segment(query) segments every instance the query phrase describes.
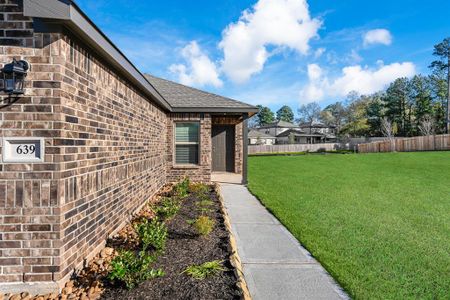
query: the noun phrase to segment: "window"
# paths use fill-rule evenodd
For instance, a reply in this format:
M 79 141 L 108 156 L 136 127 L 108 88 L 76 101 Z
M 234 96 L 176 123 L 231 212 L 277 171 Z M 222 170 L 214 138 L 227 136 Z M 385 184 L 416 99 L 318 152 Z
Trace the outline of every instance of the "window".
M 175 138 L 175 164 L 199 164 L 199 123 L 195 122 L 191 122 L 189 123 L 176 123 Z

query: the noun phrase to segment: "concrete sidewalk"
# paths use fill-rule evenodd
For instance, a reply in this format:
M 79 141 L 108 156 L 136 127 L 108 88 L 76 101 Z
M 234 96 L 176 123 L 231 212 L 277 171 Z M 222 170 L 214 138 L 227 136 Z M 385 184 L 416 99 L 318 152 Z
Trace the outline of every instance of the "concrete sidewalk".
M 278 222 L 243 185 L 220 183 L 220 189 L 231 223 L 232 231 L 236 240 L 239 255 L 243 265 L 244 276 L 252 298 L 256 300 L 265 299 L 271 300 L 276 299 L 348 299 L 348 297 L 313 257 L 298 242 L 283 225 Z

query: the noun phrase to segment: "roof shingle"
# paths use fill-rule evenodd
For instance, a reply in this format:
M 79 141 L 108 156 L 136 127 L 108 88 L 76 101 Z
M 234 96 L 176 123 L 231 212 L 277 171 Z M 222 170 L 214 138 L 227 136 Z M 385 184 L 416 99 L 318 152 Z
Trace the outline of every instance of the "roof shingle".
M 278 121 L 271 123 L 260 126 L 260 128 L 298 128 L 298 125 L 296 125 L 292 123 L 280 120 L 276 120 Z
M 209 110 L 218 111 L 222 110 L 226 111 L 245 112 L 255 112 L 259 111 L 256 107 L 239 101 L 214 94 L 193 88 L 167 80 L 147 74 L 144 74 L 146 78 L 175 111 L 180 111 L 184 109 L 189 109 L 189 111 L 194 109 L 199 112 L 203 112 Z

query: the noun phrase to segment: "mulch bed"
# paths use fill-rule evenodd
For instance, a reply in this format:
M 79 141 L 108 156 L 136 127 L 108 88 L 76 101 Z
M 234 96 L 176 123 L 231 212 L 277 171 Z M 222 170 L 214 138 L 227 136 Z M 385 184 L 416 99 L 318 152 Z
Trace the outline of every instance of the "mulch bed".
M 107 277 L 111 267 L 111 262 L 121 249 L 126 250 L 138 251 L 140 247 L 140 241 L 133 227 L 134 222 L 138 222 L 144 218 L 151 219 L 155 217 L 154 212 L 148 204 L 135 216 L 133 221 L 122 229 L 111 239 L 107 242 L 107 246 L 82 269 L 78 273 L 74 273 L 72 278 L 65 286 L 61 293 L 53 293 L 45 295 L 31 295 L 27 293 L 0 295 L 0 299 L 13 300 L 85 300 L 110 299 L 242 299 L 242 290 L 237 286 L 238 280 L 234 267 L 230 264 L 231 246 L 229 240 L 229 234 L 225 226 L 219 198 L 213 187 L 210 187 L 208 194 L 212 204 L 207 215 L 215 221 L 215 227 L 207 237 L 198 236 L 188 221 L 197 218 L 200 214 L 196 203 L 200 198 L 193 192 L 183 199 L 180 210 L 173 219 L 165 222 L 168 228 L 168 237 L 164 252 L 151 267 L 155 269 L 161 268 L 166 273 L 163 277 L 147 280 L 130 291 L 109 281 Z M 228 270 L 202 280 L 195 279 L 182 272 L 188 267 L 194 265 L 199 265 L 216 260 L 223 261 L 223 266 Z M 170 197 L 173 192 L 173 186 L 165 186 L 151 202 L 164 196 Z
M 180 210 L 174 218 L 166 223 L 169 233 L 164 253 L 158 259 L 152 268 L 162 268 L 165 273 L 164 277 L 148 280 L 130 291 L 105 282 L 105 289 L 101 299 L 241 299 L 241 291 L 236 284 L 238 280 L 234 269 L 229 260 L 231 253 L 231 247 L 229 243 L 229 234 L 226 229 L 218 197 L 211 187 L 210 197 L 214 204 L 208 214 L 216 223 L 214 230 L 206 237 L 198 236 L 187 221 L 198 217 L 199 213 L 195 204 L 197 200 L 195 194 L 191 194 L 184 199 Z M 198 280 L 182 273 L 188 266 L 197 265 L 214 260 L 221 260 L 227 271 L 203 280 Z M 133 248 L 132 242 L 128 244 L 119 238 L 108 241 L 108 247 L 118 248 L 122 242 L 122 248 Z

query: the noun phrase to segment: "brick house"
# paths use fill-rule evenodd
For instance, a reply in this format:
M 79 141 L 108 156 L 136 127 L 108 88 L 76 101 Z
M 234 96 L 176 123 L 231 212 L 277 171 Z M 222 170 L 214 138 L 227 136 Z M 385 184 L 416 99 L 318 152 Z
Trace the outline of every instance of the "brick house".
M 194 180 L 209 182 L 214 171 L 240 173 L 246 181 L 247 131 L 247 119 L 258 110 L 247 104 L 140 73 L 130 62 L 71 0 L 0 0 L 0 67 L 14 59 L 27 60 L 31 66 L 27 77 L 25 94 L 15 99 L 0 95 L 0 130 L 2 159 L 0 163 L 0 293 L 33 287 L 42 292 L 57 290 L 85 260 L 95 255 L 104 245 L 105 239 L 125 224 L 131 214 L 137 210 L 165 184 L 189 176 Z M 40 162 L 9 162 L 6 147 L 15 138 L 43 140 Z

